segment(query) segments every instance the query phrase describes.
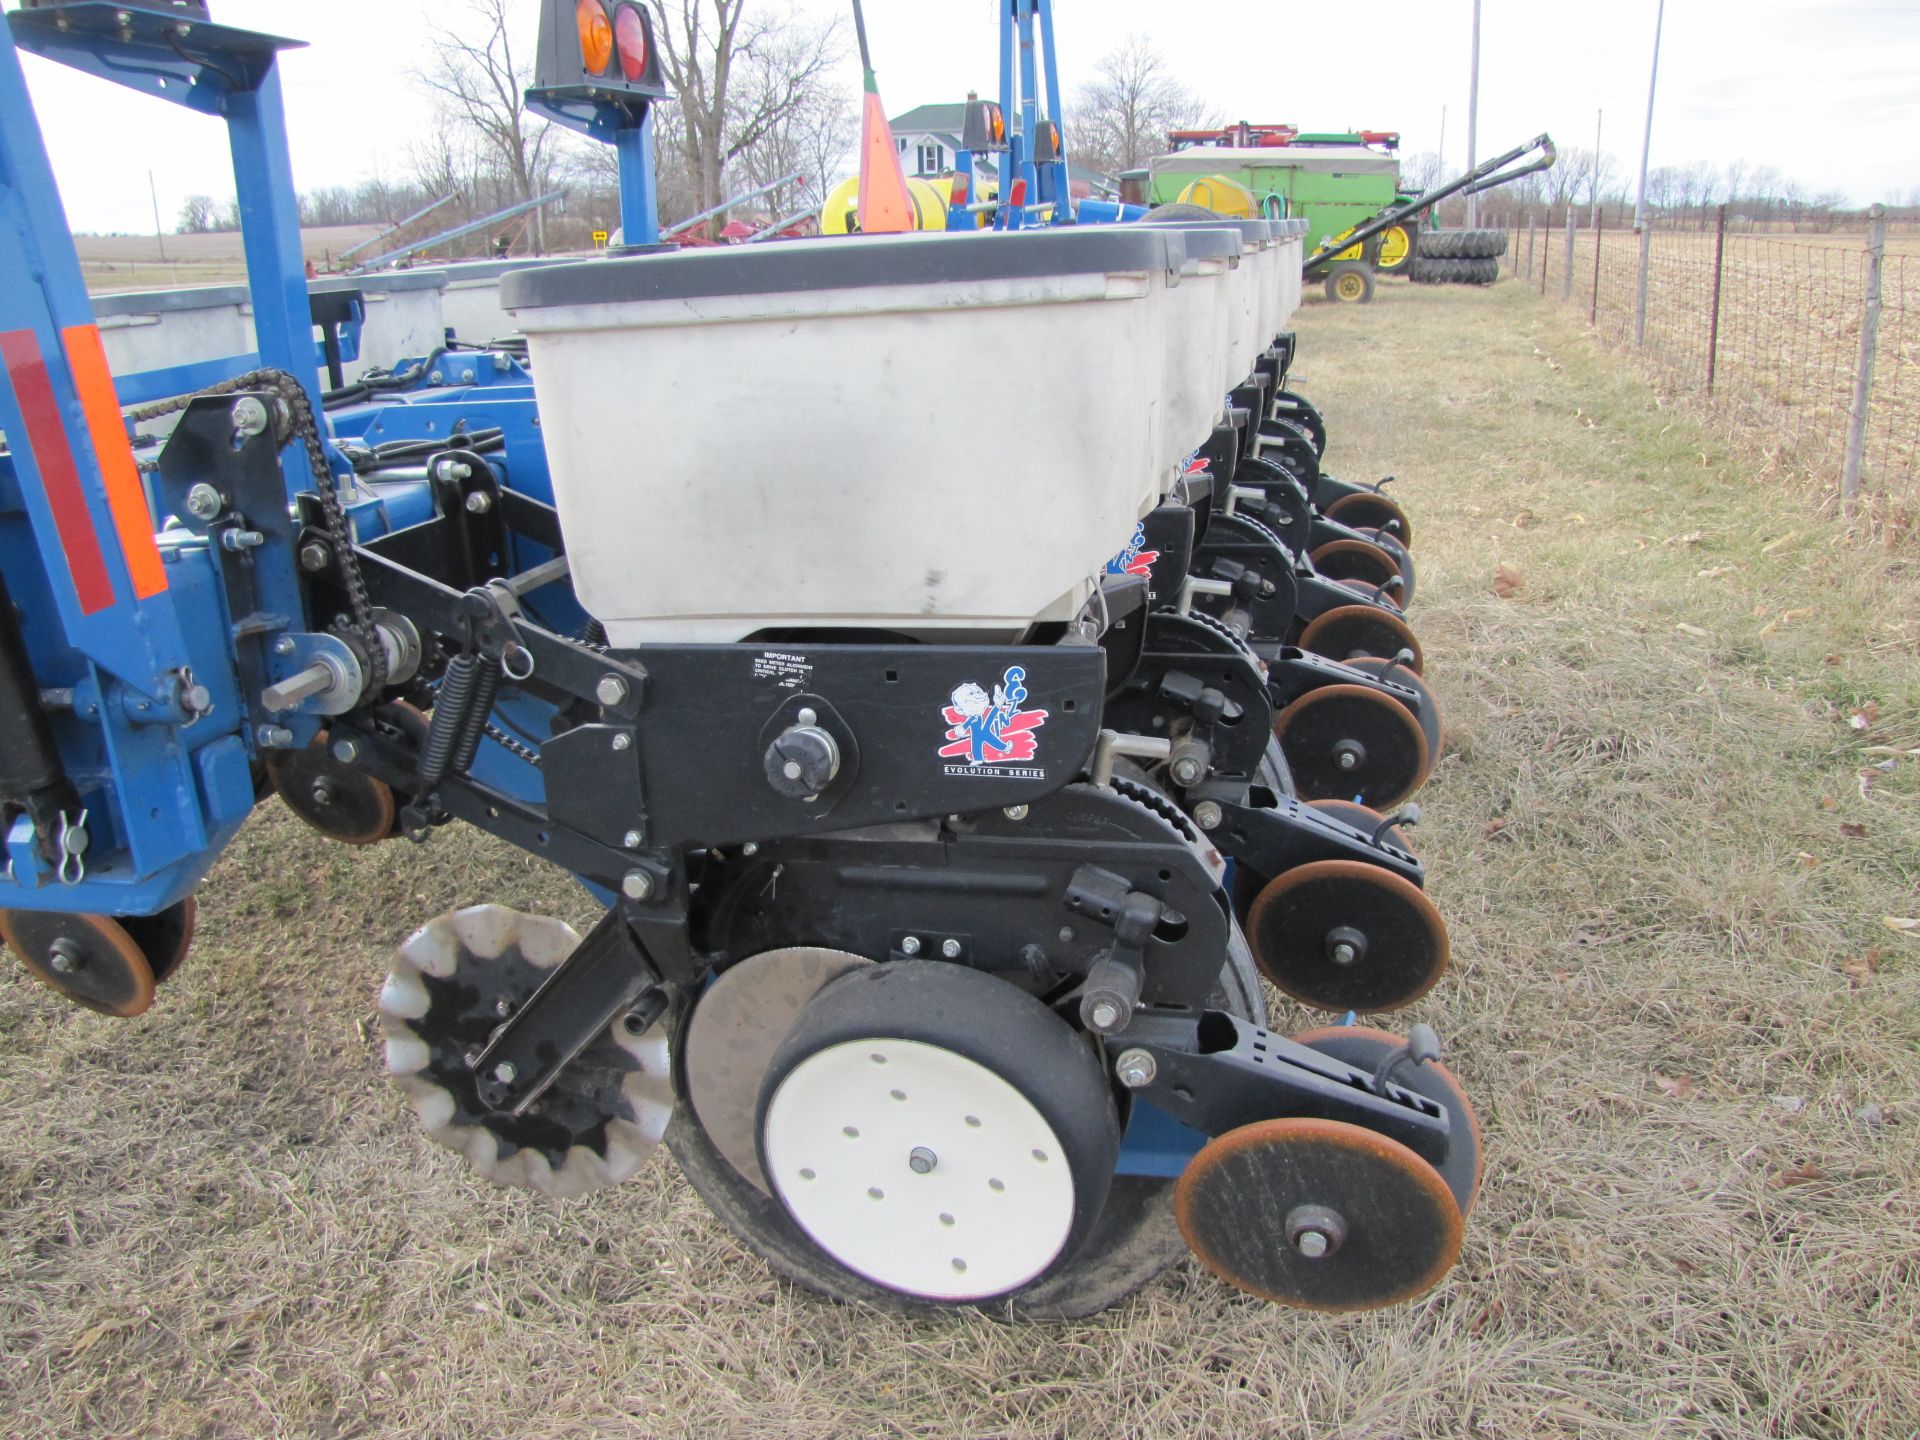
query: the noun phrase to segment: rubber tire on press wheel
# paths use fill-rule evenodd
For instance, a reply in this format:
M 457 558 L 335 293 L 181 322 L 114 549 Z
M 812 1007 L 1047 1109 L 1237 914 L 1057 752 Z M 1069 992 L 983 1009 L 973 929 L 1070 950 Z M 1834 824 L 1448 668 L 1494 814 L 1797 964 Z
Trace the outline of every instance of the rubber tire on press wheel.
M 1371 303 L 1374 297 L 1374 280 L 1372 268 L 1362 261 L 1341 261 L 1330 267 L 1325 280 L 1324 291 L 1328 300 L 1340 303 Z
M 679 1039 L 693 1007 L 683 1005 L 673 1050 L 678 1105 L 663 1139 L 686 1178 L 714 1214 L 777 1274 L 811 1292 L 846 1303 L 867 1304 L 893 1312 L 926 1316 L 951 1315 L 954 1307 L 888 1291 L 838 1265 L 807 1238 L 778 1201 L 759 1191 L 724 1160 L 706 1135 L 686 1098 Z M 1101 1216 L 1078 1255 L 1037 1284 L 993 1304 L 986 1312 L 996 1318 L 1053 1323 L 1083 1319 L 1119 1303 L 1185 1257 L 1188 1250 L 1173 1217 L 1174 1180 L 1123 1174 L 1112 1179 Z M 1259 974 L 1238 926 L 1232 932 L 1220 983 L 1208 1004 L 1264 1026 L 1267 1018 Z

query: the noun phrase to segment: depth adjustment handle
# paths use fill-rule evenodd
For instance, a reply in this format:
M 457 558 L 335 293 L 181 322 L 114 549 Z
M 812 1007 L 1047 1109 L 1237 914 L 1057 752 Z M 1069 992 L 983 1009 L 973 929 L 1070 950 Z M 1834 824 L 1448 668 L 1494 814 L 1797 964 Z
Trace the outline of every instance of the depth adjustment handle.
M 1172 916 L 1154 896 L 1131 889 L 1124 877 L 1089 865 L 1077 870 L 1066 891 L 1067 908 L 1113 928 L 1115 940 L 1088 970 L 1081 987 L 1079 1011 L 1083 1026 L 1097 1034 L 1111 1034 L 1126 1028 L 1139 1004 L 1144 977 L 1145 948 L 1163 919 Z

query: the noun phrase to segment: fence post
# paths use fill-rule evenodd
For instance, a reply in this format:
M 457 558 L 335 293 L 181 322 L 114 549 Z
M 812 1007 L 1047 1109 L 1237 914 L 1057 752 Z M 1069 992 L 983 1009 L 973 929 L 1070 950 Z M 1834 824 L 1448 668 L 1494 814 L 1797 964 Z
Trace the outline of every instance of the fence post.
M 1562 303 L 1570 300 L 1575 261 L 1576 213 L 1570 201 L 1568 206 L 1565 263 L 1562 286 Z
M 1545 298 L 1551 248 L 1551 210 L 1542 225 L 1541 252 L 1540 294 Z
M 1601 246 L 1604 230 L 1604 215 L 1596 208 L 1594 231 L 1594 257 L 1592 291 L 1589 320 L 1590 326 L 1597 326 L 1597 308 L 1600 279 Z
M 1721 204 L 1718 208 L 1714 265 L 1706 388 L 1708 397 L 1713 396 L 1717 367 L 1717 344 L 1720 321 L 1727 211 L 1727 204 Z
M 1530 281 L 1534 271 L 1534 258 L 1536 227 L 1537 222 L 1529 212 L 1527 226 L 1527 243 L 1525 267 L 1525 275 Z
M 1885 205 L 1875 204 L 1870 209 L 1871 225 L 1867 249 L 1867 270 L 1859 353 L 1848 420 L 1848 435 L 1842 479 L 1843 508 L 1851 515 L 1858 501 L 1870 396 L 1876 353 L 1886 232 Z
M 1651 234 L 1651 225 L 1642 224 L 1638 229 L 1639 251 L 1635 327 L 1635 348 L 1644 347 Z

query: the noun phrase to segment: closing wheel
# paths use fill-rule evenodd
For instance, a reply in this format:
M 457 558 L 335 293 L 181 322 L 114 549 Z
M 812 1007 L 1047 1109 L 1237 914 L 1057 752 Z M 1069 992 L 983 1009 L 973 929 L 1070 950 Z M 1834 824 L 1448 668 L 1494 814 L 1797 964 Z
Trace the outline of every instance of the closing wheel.
M 197 901 L 190 895 L 153 916 L 121 917 L 120 923 L 148 961 L 156 984 L 163 983 L 177 972 L 191 946 L 197 922 Z
M 991 1314 L 1040 1322 L 1083 1319 L 1118 1303 L 1179 1261 L 1187 1250 L 1172 1216 L 1173 1182 L 1155 1177 L 1119 1174 L 1112 1179 L 1097 1223 L 1077 1252 L 1048 1276 L 997 1304 Z M 707 1206 L 775 1272 L 804 1288 L 843 1302 L 869 1304 L 898 1312 L 933 1315 L 948 1307 L 886 1290 L 834 1263 L 802 1232 L 779 1202 L 751 1185 L 717 1150 L 692 1104 L 681 1103 L 676 1110 L 664 1140 L 684 1174 Z M 1257 969 L 1238 926 L 1233 929 L 1218 988 L 1208 1005 L 1265 1025 L 1265 1006 Z M 679 1043 L 674 1046 L 676 1092 L 684 1102 L 689 1092 L 685 1064 L 691 1017 L 683 1006 Z
M 128 1019 L 141 1014 L 152 1004 L 156 976 L 149 960 L 121 920 L 104 916 L 46 911 L 0 910 L 0 937 L 38 979 L 70 1001 L 99 1013 Z
M 1323 510 L 1325 517 L 1354 529 L 1382 529 L 1409 548 L 1413 542 L 1413 528 L 1406 512 L 1384 494 L 1369 490 L 1351 492 L 1335 500 Z
M 1382 812 L 1364 804 L 1340 799 L 1322 799 L 1308 802 L 1310 808 L 1369 836 L 1375 836 L 1384 842 L 1411 855 L 1417 853 L 1402 827 L 1398 825 L 1388 825 Z
M 1355 657 L 1391 657 L 1403 649 L 1412 650 L 1414 658 L 1407 667 L 1417 674 L 1423 672 L 1423 655 L 1415 633 L 1398 614 L 1376 605 L 1335 606 L 1308 621 L 1298 641 L 1303 649 L 1343 663 Z
M 1406 586 L 1404 573 L 1398 557 L 1384 547 L 1367 540 L 1339 539 L 1325 543 L 1309 553 L 1315 570 L 1328 578 L 1340 581 L 1361 581 L 1371 590 L 1378 590 L 1397 578 L 1400 582 L 1387 596 L 1397 604 L 1403 599 Z
M 1035 997 L 982 972 L 937 962 L 901 961 L 853 970 L 821 991 L 783 1042 L 768 1071 L 760 1105 L 760 1159 L 774 1191 L 796 1223 L 834 1261 L 885 1289 L 930 1302 L 980 1302 L 1025 1288 L 1052 1270 L 1087 1237 L 1100 1213 L 1118 1156 L 1120 1126 L 1110 1087 L 1093 1045 Z
M 1337 1121 L 1294 1117 L 1255 1122 L 1216 1137 L 1194 1157 L 1180 1179 L 1175 1201 L 1176 1217 L 1194 1255 L 1220 1279 L 1274 1303 L 1330 1312 L 1376 1309 L 1413 1300 L 1434 1287 L 1457 1261 L 1463 1237 L 1463 1216 L 1442 1176 L 1409 1148 L 1376 1132 Z
M 1405 686 L 1415 692 L 1418 700 L 1413 714 L 1427 741 L 1428 762 L 1417 783 L 1423 784 L 1444 751 L 1444 730 L 1436 698 L 1421 676 L 1407 667 L 1379 657 L 1355 657 L 1343 662 L 1351 668 L 1377 678 L 1384 675 L 1393 683 Z
M 305 823 L 332 839 L 355 846 L 375 844 L 395 833 L 396 803 L 391 788 L 364 771 L 335 761 L 330 753 L 328 733 L 322 730 L 305 749 L 269 751 L 266 765 L 274 787 L 289 810 Z
M 1295 794 L 1304 799 L 1348 799 L 1387 808 L 1412 795 L 1430 768 L 1428 741 L 1413 713 L 1392 697 L 1361 685 L 1335 683 L 1307 692 L 1276 715 L 1274 727 L 1295 782 Z
M 1483 1138 L 1477 1116 L 1459 1080 L 1439 1060 L 1418 1064 L 1407 1058 L 1390 1070 L 1389 1081 L 1439 1103 L 1450 1115 L 1450 1145 L 1446 1161 L 1437 1167 L 1465 1217 L 1471 1214 L 1482 1180 L 1484 1160 Z M 1403 1046 L 1402 1038 L 1384 1030 L 1358 1025 L 1337 1025 L 1314 1029 L 1289 1038 L 1300 1044 L 1372 1074 L 1384 1059 Z
M 1336 262 L 1328 271 L 1325 282 L 1324 291 L 1329 300 L 1345 304 L 1370 303 L 1374 293 L 1374 281 L 1371 267 L 1359 259 Z
M 1364 861 L 1333 858 L 1287 869 L 1263 888 L 1250 907 L 1247 922 L 1248 939 L 1262 972 L 1283 992 L 1315 1008 L 1371 1013 L 1399 1008 L 1427 993 L 1446 972 L 1450 944 L 1444 920 L 1422 889 L 1400 875 Z

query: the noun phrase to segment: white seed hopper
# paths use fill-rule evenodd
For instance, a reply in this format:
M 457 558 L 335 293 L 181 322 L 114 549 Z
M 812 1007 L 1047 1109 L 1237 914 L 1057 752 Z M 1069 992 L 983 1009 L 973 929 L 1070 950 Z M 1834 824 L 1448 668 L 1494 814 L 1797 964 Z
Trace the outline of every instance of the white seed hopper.
M 579 598 L 619 646 L 659 641 L 716 642 L 831 628 L 878 628 L 951 641 L 1013 639 L 1036 621 L 1068 619 L 1089 599 L 1094 577 L 1160 493 L 1167 300 L 1186 258 L 1179 232 L 1148 226 L 1104 226 L 1004 234 L 832 238 L 608 260 L 519 272 L 506 278 L 502 299 L 529 343 L 553 487 Z

